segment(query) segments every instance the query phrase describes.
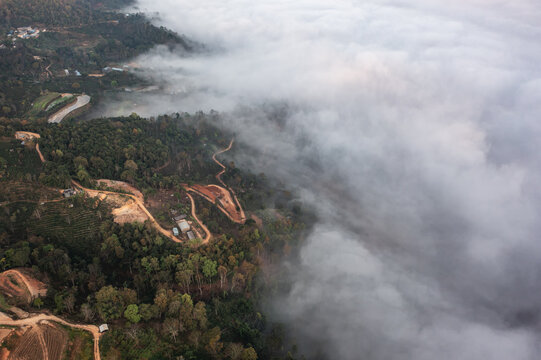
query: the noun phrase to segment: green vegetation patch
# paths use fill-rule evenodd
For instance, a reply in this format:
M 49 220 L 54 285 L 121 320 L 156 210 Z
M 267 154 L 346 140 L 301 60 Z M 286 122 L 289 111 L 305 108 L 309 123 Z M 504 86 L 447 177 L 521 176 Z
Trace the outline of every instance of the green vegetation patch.
M 37 235 L 54 240 L 59 244 L 65 246 L 78 253 L 85 253 L 89 248 L 89 244 L 88 240 L 94 238 L 99 228 L 101 221 L 109 211 L 103 204 L 97 205 L 94 199 L 85 199 L 80 197 L 74 200 L 46 203 L 34 211 L 33 216 L 33 221 L 29 221 L 27 224 L 29 230 Z
M 34 146 L 21 146 L 21 141 L 13 139 L 14 140 L 0 141 L 0 176 L 2 180 L 10 179 L 11 180 L 35 180 L 41 170 L 42 165 Z
M 74 101 L 75 100 L 75 96 L 71 95 L 67 96 L 66 96 L 58 98 L 53 101 L 46 107 L 45 111 L 48 112 L 52 112 Z
M 3 294 L 0 294 L 0 310 L 5 311 L 9 311 L 9 310 L 11 307 L 7 302 Z M 4 328 L 7 327 L 11 327 L 6 325 L 1 325 L 0 327 Z
M 40 112 L 45 110 L 49 104 L 59 97 L 61 97 L 61 94 L 54 92 L 52 92 L 45 95 L 41 96 L 35 100 L 34 101 L 32 107 L 28 112 L 28 116 L 38 116 Z
M 62 198 L 60 192 L 54 189 L 46 187 L 40 184 L 33 182 L 24 182 L 2 181 L 1 184 L 3 190 L 0 194 L 0 202 L 26 202 L 24 201 L 33 202 L 43 202 Z

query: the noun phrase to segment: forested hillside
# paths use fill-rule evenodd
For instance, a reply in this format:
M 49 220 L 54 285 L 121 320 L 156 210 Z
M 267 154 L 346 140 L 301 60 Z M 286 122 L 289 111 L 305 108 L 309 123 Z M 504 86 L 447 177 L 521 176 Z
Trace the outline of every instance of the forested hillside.
M 0 27 L 13 27 L 26 26 L 37 23 L 49 26 L 60 26 L 88 24 L 94 22 L 103 15 L 96 16 L 96 10 L 102 7 L 104 3 L 111 7 L 123 5 L 129 3 L 129 0 L 109 0 L 105 1 L 89 0 L 3 0 L 0 4 Z

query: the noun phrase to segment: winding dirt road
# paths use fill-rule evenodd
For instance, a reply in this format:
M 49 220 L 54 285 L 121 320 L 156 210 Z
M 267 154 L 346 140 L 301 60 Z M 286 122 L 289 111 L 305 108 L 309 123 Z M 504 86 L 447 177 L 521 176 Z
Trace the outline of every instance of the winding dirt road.
M 206 235 L 204 239 L 203 238 L 203 243 L 208 243 L 212 236 L 209 230 L 197 216 L 196 212 L 195 211 L 195 202 L 192 196 L 187 192 L 186 193 L 189 198 L 190 199 L 192 208 L 191 211 L 192 216 L 197 222 L 204 231 Z
M 227 167 L 217 160 L 216 156 L 230 150 L 234 142 L 233 138 L 228 147 L 213 154 L 212 158 L 222 169 L 215 177 L 224 187 L 212 184 L 210 185 L 192 185 L 194 186 L 183 185 L 186 191 L 190 191 L 204 198 L 208 201 L 215 205 L 232 221 L 239 224 L 243 224 L 246 220 L 246 216 L 234 191 L 225 184 L 221 177 L 226 171 Z
M 102 190 L 98 190 L 86 188 L 74 180 L 71 181 L 75 187 L 85 191 L 91 196 L 95 197 L 101 194 L 118 196 L 123 195 L 132 199 L 148 218 L 156 229 L 165 236 L 177 243 L 182 243 L 182 241 L 174 236 L 172 232 L 163 228 L 148 210 L 144 204 L 144 199 L 140 196 L 142 195 L 136 188 L 136 195 L 122 193 Z M 226 184 L 222 181 L 221 176 L 226 172 L 226 166 L 219 162 L 216 158 L 216 156 L 230 150 L 234 142 L 233 138 L 228 147 L 213 154 L 213 159 L 222 169 L 216 176 L 217 179 L 225 188 L 215 185 L 210 185 L 219 189 L 224 193 L 229 193 L 239 209 L 240 219 L 235 219 L 227 210 L 220 206 L 217 207 L 223 212 L 233 221 L 239 223 L 244 223 L 246 219 L 245 214 L 233 190 L 228 188 Z M 192 216 L 205 233 L 205 238 L 202 239 L 203 243 L 208 243 L 212 237 L 211 233 L 201 220 L 197 216 L 195 209 L 195 201 L 188 191 L 191 191 L 203 197 L 209 201 L 213 202 L 210 198 L 201 192 L 184 185 L 186 193 L 190 200 L 192 207 Z M 39 143 L 36 148 L 42 162 L 46 162 L 39 149 Z M 116 182 L 104 179 L 100 179 L 99 181 L 115 185 Z M 36 133 L 27 133 L 27 136 L 32 136 L 40 139 L 40 135 Z M 224 201 L 227 203 L 231 201 L 225 197 Z
M 28 280 L 27 276 L 19 271 L 14 269 L 10 269 L 5 271 L 0 274 L 3 275 L 11 275 L 22 281 L 26 287 L 31 296 L 31 300 L 36 298 L 40 296 L 46 296 L 47 292 L 47 288 L 45 287 L 38 288 L 36 285 L 40 283 L 40 282 L 33 281 L 37 283 L 34 284 Z
M 87 331 L 91 333 L 93 337 L 94 343 L 94 360 L 100 360 L 99 341 L 102 334 L 99 332 L 99 328 L 97 326 L 93 325 L 76 324 L 70 323 L 58 317 L 53 315 L 43 314 L 37 314 L 37 315 L 22 319 L 17 320 L 9 319 L 9 321 L 7 316 L 0 319 L 0 325 L 11 326 L 34 326 L 38 325 L 41 321 L 51 321 L 59 323 L 63 325 Z
M 246 222 L 246 217 L 241 205 L 233 189 L 227 186 L 223 180 L 222 181 L 221 177 L 226 171 L 226 167 L 221 162 L 217 160 L 216 156 L 226 152 L 230 150 L 232 148 L 234 141 L 234 139 L 232 139 L 228 147 L 222 150 L 215 153 L 212 158 L 222 169 L 216 176 L 216 178 L 231 194 L 235 202 L 237 207 L 238 207 L 241 218 L 242 223 Z
M 19 140 L 32 140 L 35 138 L 39 140 L 40 136 L 39 134 L 25 131 L 17 131 L 15 134 L 15 138 Z M 36 143 L 36 147 L 35 147 L 38 154 L 42 163 L 44 163 L 45 159 L 41 152 L 39 148 L 39 144 Z

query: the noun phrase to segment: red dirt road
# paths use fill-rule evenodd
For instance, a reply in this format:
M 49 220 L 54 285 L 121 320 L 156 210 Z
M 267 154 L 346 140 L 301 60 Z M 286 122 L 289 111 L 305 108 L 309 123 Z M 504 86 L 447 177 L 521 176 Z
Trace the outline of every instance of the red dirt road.
M 29 302 L 40 296 L 46 296 L 47 290 L 46 285 L 39 281 L 35 279 L 29 277 L 20 271 L 15 269 L 5 271 L 0 274 L 0 286 L 5 292 L 14 296 L 23 296 L 27 290 L 30 297 L 27 302 Z M 12 285 L 12 281 L 10 281 L 10 276 L 16 279 L 17 283 L 23 283 L 26 289 L 20 286 L 16 287 L 15 285 Z
M 29 132 L 23 131 L 17 131 L 15 134 L 15 138 L 19 140 L 33 140 L 34 138 L 39 139 L 40 135 L 36 133 Z M 41 152 L 39 148 L 39 144 L 36 144 L 36 150 L 39 156 L 42 163 L 44 163 L 45 159 Z
M 217 160 L 216 156 L 230 150 L 234 143 L 234 139 L 232 139 L 228 147 L 213 154 L 213 159 L 222 169 L 215 177 L 224 187 L 212 184 L 210 185 L 200 185 L 196 184 L 191 186 L 183 185 L 187 191 L 191 191 L 201 196 L 213 204 L 216 204 L 219 209 L 231 220 L 236 223 L 243 224 L 246 220 L 245 214 L 233 190 L 227 186 L 221 177 L 226 171 L 226 166 Z

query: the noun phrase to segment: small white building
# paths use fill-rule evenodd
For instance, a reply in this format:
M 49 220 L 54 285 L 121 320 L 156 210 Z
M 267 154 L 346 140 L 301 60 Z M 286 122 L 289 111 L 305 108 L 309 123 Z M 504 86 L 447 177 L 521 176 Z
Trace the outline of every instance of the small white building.
M 189 239 L 190 240 L 196 239 L 195 238 L 195 236 L 193 232 L 192 231 L 188 231 L 187 234 L 187 235 Z
M 182 220 L 177 223 L 182 233 L 186 233 L 190 230 L 190 226 L 186 220 Z
M 63 196 L 66 198 L 68 198 L 72 196 L 76 195 L 76 191 L 72 188 L 68 188 L 63 191 Z
M 102 333 L 103 333 L 109 330 L 108 326 L 107 324 L 103 324 L 99 326 L 99 332 Z
M 178 236 L 179 235 L 179 231 L 178 228 L 175 227 L 172 229 L 174 236 Z

